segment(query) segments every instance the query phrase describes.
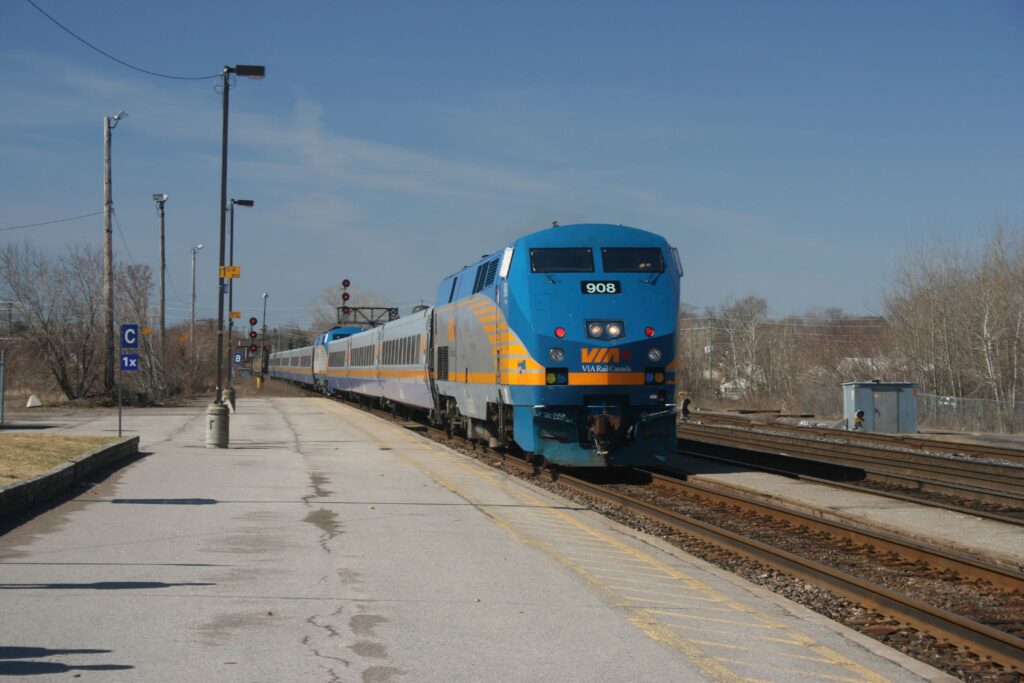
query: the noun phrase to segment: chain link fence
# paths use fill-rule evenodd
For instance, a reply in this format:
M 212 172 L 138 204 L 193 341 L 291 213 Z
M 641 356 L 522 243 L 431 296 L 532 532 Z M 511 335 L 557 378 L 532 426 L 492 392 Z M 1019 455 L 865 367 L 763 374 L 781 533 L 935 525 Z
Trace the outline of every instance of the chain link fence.
M 943 428 L 961 431 L 1009 433 L 1024 433 L 1024 402 L 1014 402 L 932 395 L 917 393 L 919 424 L 934 428 Z

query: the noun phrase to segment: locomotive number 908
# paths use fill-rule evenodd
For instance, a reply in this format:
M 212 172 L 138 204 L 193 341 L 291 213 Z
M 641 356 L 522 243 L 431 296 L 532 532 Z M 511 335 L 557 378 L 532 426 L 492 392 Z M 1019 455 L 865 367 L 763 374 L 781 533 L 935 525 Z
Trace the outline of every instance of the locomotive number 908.
M 617 294 L 621 292 L 620 281 L 583 281 L 581 284 L 581 291 L 585 294 Z

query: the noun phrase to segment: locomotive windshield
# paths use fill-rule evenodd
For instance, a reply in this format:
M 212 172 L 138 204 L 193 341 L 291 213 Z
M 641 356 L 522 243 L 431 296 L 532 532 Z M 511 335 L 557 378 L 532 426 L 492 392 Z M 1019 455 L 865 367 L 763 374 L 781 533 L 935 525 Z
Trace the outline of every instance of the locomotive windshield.
M 663 272 L 665 268 L 661 248 L 601 248 L 604 272 Z
M 537 273 L 593 272 L 594 268 L 592 248 L 535 248 L 530 250 L 531 271 Z

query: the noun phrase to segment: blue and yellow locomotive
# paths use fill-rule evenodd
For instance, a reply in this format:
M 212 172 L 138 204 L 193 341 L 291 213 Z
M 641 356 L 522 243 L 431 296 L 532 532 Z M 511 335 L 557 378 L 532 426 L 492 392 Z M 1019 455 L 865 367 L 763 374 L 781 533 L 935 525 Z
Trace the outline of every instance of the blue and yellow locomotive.
M 322 388 L 327 393 L 348 395 L 427 412 L 434 422 L 495 446 L 515 444 L 525 452 L 562 467 L 593 467 L 659 464 L 675 449 L 674 395 L 676 336 L 681 269 L 677 252 L 660 236 L 634 228 L 599 224 L 557 226 L 527 235 L 441 281 L 435 304 L 386 325 L 354 334 L 335 330 L 320 336 L 312 347 L 271 354 L 271 375 Z

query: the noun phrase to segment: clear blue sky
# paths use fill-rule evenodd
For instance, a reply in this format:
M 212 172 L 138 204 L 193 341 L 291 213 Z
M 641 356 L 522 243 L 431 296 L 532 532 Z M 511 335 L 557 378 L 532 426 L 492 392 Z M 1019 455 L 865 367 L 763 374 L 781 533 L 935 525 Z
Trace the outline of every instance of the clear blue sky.
M 344 276 L 403 305 L 432 297 L 441 277 L 514 237 L 559 222 L 618 222 L 662 233 L 680 249 L 684 264 L 683 299 L 699 307 L 752 293 L 767 298 L 775 315 L 834 305 L 856 314 L 879 311 L 878 294 L 907 250 L 932 236 L 972 244 L 998 220 L 1020 227 L 1024 212 L 1024 2 L 564 2 L 559 0 L 503 2 L 138 2 L 35 0 L 73 31 L 121 59 L 152 71 L 188 76 L 218 73 L 225 64 L 265 64 L 265 81 L 241 80 L 232 92 L 229 196 L 256 200 L 254 209 L 236 209 L 237 309 L 258 314 L 263 290 L 270 293 L 269 322 L 305 321 L 307 302 Z M 24 0 L 0 0 L 0 228 L 100 211 L 102 207 L 102 118 L 123 109 L 131 114 L 114 132 L 114 196 L 124 242 L 115 234 L 115 256 L 157 265 L 157 218 L 151 194 L 167 192 L 169 320 L 188 319 L 190 246 L 200 241 L 199 315 L 215 315 L 221 101 L 211 81 L 173 81 L 147 76 L 114 63 L 67 35 Z M 101 216 L 0 234 L 0 241 L 25 240 L 58 253 L 69 242 L 102 243 Z

